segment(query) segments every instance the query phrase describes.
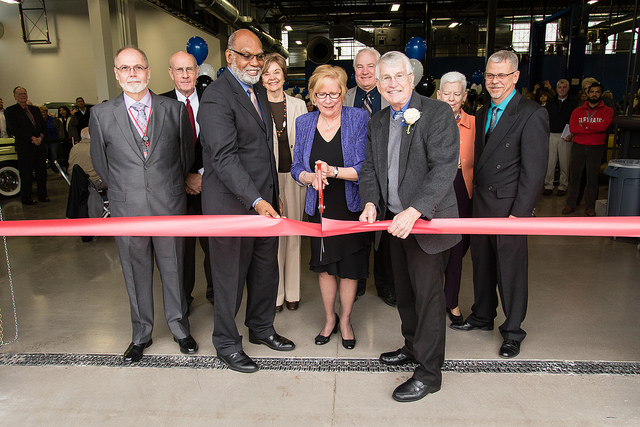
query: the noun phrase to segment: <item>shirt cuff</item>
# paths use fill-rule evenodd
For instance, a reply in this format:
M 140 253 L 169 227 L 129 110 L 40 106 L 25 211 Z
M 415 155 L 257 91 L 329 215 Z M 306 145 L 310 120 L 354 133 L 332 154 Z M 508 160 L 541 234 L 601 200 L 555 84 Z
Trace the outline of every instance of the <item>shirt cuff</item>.
M 199 174 L 202 175 L 204 174 L 204 168 L 200 168 L 198 171 Z
M 261 197 L 259 197 L 253 202 L 252 207 L 253 208 L 255 209 L 255 205 L 260 201 L 264 199 Z

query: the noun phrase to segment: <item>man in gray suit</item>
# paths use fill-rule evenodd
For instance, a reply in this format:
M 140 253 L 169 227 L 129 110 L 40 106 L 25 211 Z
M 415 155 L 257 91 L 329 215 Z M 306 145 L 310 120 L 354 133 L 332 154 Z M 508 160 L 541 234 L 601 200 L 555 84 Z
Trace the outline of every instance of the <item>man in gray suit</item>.
M 182 215 L 186 213 L 185 180 L 193 160 L 194 137 L 186 110 L 182 103 L 153 94 L 148 88 L 150 69 L 145 53 L 135 47 L 124 47 L 116 53 L 114 70 L 115 76 L 123 90 L 123 94 L 92 109 L 89 128 L 92 140 L 90 151 L 94 168 L 108 185 L 111 216 L 118 217 Z M 199 347 L 191 336 L 184 293 L 182 285 L 184 240 L 180 237 L 143 237 L 117 236 L 116 240 L 131 308 L 132 330 L 132 341 L 124 354 L 124 362 L 135 362 L 141 359 L 145 348 L 152 344 L 153 314 L 153 285 L 154 255 L 162 281 L 165 319 L 182 353 L 193 354 Z
M 250 31 L 245 29 L 234 32 L 229 38 L 226 52 L 227 70 L 206 89 L 201 100 L 198 119 L 201 129 L 204 173 L 202 185 L 202 212 L 207 215 L 263 215 L 274 218 L 280 218 L 278 175 L 275 162 L 271 111 L 264 87 L 259 83 L 264 56 L 260 40 Z M 215 297 L 213 343 L 219 356 L 232 370 L 249 373 L 259 370 L 257 364 L 244 353 L 242 343 L 235 321 L 242 299 L 245 282 L 248 293 L 245 323 L 249 330 L 249 342 L 261 344 L 278 351 L 289 351 L 295 348 L 294 343 L 276 333 L 273 326 L 279 277 L 277 257 L 278 249 L 278 237 L 209 237 L 213 278 L 213 287 Z
M 393 220 L 387 231 L 391 234 L 390 245 L 397 301 L 405 344 L 401 349 L 380 355 L 381 362 L 391 365 L 400 365 L 412 362 L 418 363 L 412 377 L 394 390 L 392 397 L 399 402 L 415 401 L 439 390 L 442 382 L 441 367 L 444 360 L 445 327 L 444 271 L 449 255 L 449 249 L 461 240 L 460 235 L 412 235 L 411 231 L 417 220 L 458 216 L 453 183 L 457 170 L 459 151 L 459 135 L 457 125 L 447 104 L 427 98 L 413 92 L 414 77 L 409 59 L 403 53 L 392 51 L 382 56 L 376 68 L 379 91 L 391 105 L 372 117 L 369 123 L 367 156 L 360 173 L 360 194 L 364 209 L 359 220 L 371 223 L 378 219 Z

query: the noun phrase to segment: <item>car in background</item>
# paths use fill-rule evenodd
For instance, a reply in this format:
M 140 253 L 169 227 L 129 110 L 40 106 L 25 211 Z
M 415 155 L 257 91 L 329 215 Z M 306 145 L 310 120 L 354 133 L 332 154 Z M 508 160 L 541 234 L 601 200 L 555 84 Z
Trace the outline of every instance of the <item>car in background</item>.
M 15 150 L 15 138 L 0 138 L 0 197 L 11 197 L 15 196 L 20 192 L 21 184 L 20 176 L 18 168 L 17 154 Z

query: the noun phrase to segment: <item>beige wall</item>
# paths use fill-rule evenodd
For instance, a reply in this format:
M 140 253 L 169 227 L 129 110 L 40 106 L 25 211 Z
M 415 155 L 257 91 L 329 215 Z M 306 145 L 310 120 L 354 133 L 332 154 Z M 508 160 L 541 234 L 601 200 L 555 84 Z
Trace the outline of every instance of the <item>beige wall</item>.
M 32 102 L 38 104 L 51 101 L 74 102 L 77 96 L 83 96 L 88 103 L 98 103 L 97 92 L 87 5 L 86 0 L 55 0 L 47 3 L 47 17 L 57 36 L 53 47 L 31 48 L 23 42 L 18 7 L 0 2 L 0 21 L 4 26 L 6 32 L 0 40 L 0 96 L 4 101 L 5 107 L 14 103 L 12 89 L 18 85 L 26 87 Z M 150 88 L 156 92 L 165 92 L 173 86 L 167 72 L 169 55 L 179 50 L 185 50 L 188 39 L 197 35 L 206 40 L 209 48 L 209 55 L 205 61 L 213 66 L 215 70 L 221 67 L 219 42 L 217 38 L 180 21 L 158 8 L 139 2 L 135 4 L 139 47 L 147 53 L 152 69 Z M 115 41 L 114 49 L 121 47 Z

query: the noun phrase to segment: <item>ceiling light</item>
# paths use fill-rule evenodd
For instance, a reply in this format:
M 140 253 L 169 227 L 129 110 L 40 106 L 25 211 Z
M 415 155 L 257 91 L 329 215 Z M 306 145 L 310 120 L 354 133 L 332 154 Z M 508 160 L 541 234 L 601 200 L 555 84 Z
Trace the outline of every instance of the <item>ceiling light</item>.
M 391 8 L 391 12 L 397 12 L 399 10 L 400 6 L 400 4 L 392 4 Z
M 284 27 L 287 31 L 291 31 L 294 29 L 289 25 L 285 25 Z
M 20 0 L 0 0 L 0 1 L 10 4 L 19 4 L 20 2 Z
M 302 41 L 298 40 L 297 40 L 294 42 L 298 45 L 302 45 Z
M 458 26 L 460 24 L 457 22 L 453 22 L 447 27 L 451 29 L 452 28 L 454 28 Z
M 600 0 L 589 0 L 587 3 L 591 5 L 596 3 Z

